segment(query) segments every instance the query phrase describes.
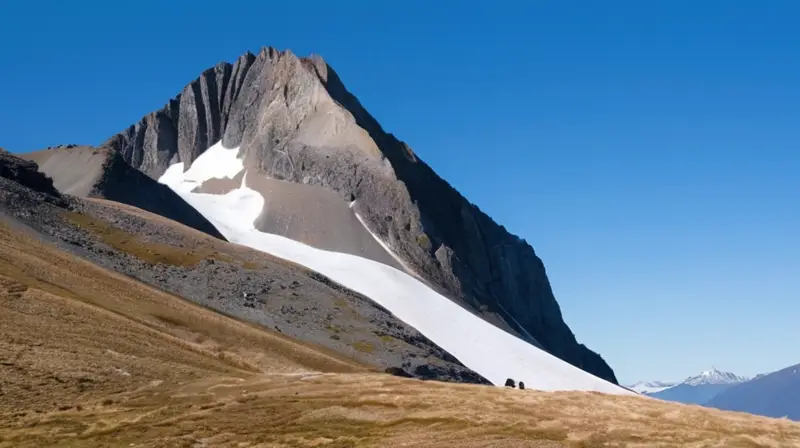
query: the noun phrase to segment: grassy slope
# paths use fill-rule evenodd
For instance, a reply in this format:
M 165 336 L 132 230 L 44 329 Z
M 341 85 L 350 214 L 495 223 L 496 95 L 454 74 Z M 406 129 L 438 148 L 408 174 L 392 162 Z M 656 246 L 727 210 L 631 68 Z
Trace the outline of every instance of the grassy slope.
M 548 393 L 407 380 L 374 373 L 358 363 L 310 345 L 298 343 L 278 333 L 241 323 L 58 251 L 0 224 L 0 447 L 190 446 L 202 441 L 208 446 L 435 446 L 713 446 L 800 446 L 800 424 L 645 399 L 582 393 Z
M 258 259 L 267 258 L 271 261 L 296 268 L 302 271 L 309 271 L 304 266 L 243 246 L 216 239 L 196 230 L 155 214 L 124 204 L 97 198 L 90 198 L 85 200 L 112 209 L 116 209 L 139 218 L 160 223 L 172 231 L 183 233 L 191 243 L 186 247 L 178 247 L 146 240 L 146 238 L 128 233 L 101 219 L 75 212 L 64 212 L 64 217 L 74 225 L 100 236 L 104 243 L 122 252 L 127 253 L 152 264 L 160 263 L 175 266 L 191 266 L 207 259 L 236 263 L 245 268 L 251 269 L 260 266 Z

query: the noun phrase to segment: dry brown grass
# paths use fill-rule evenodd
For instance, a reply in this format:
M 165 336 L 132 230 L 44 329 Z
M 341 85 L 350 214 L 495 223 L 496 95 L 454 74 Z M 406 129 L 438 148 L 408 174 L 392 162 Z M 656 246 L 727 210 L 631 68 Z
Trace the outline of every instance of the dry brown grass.
M 618 397 L 592 393 L 551 393 L 408 380 L 375 373 L 351 360 L 218 314 L 63 253 L 0 225 L 0 447 L 96 446 L 349 447 L 421 446 L 444 447 L 612 447 L 616 446 L 649 447 L 800 447 L 800 424 L 634 397 Z
M 145 241 L 141 238 L 121 230 L 104 221 L 93 218 L 87 215 L 71 212 L 65 212 L 66 218 L 74 224 L 92 232 L 101 237 L 104 243 L 115 249 L 129 254 L 151 264 L 163 264 L 179 266 L 191 266 L 208 259 L 231 262 L 232 258 L 214 250 L 209 245 L 197 244 L 190 248 L 181 248 L 159 243 Z
M 93 231 L 102 237 L 104 231 L 115 235 L 106 242 L 119 250 L 141 258 L 146 261 L 180 265 L 192 265 L 206 257 L 222 261 L 236 263 L 247 269 L 263 268 L 266 260 L 286 266 L 303 273 L 310 272 L 306 267 L 287 260 L 275 257 L 248 247 L 219 240 L 197 230 L 177 223 L 161 216 L 124 204 L 97 198 L 85 199 L 103 207 L 113 209 L 156 223 L 173 232 L 182 233 L 189 248 L 181 248 L 150 242 L 112 226 L 105 222 L 83 214 L 69 214 L 73 223 L 88 230 Z M 163 262 L 156 257 L 163 252 Z M 87 225 L 93 224 L 94 230 Z
M 355 342 L 351 345 L 354 349 L 360 352 L 367 353 L 371 353 L 374 351 L 374 347 L 371 343 L 360 341 Z

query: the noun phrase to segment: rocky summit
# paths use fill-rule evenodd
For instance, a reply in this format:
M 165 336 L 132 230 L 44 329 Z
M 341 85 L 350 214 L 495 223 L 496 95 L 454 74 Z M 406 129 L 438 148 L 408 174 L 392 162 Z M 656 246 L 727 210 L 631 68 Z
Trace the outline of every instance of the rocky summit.
M 223 62 L 204 72 L 165 105 L 111 138 L 103 145 L 121 155 L 128 165 L 157 181 L 172 166 L 181 162 L 185 171 L 210 147 L 219 142 L 226 148 L 238 148 L 240 158 L 248 169 L 247 186 L 259 184 L 260 193 L 277 204 L 259 217 L 257 225 L 261 231 L 280 234 L 316 247 L 354 254 L 403 268 L 470 311 L 587 372 L 616 383 L 614 372 L 599 355 L 578 342 L 562 317 L 542 263 L 530 245 L 495 222 L 441 178 L 402 141 L 383 130 L 321 57 L 300 58 L 289 52 L 264 47 L 258 54 L 245 53 L 232 64 Z M 354 230 L 345 208 L 350 208 L 366 228 L 368 234 Z M 328 237 L 314 230 L 325 217 Z M 198 188 L 229 190 L 233 185 L 202 185 Z M 303 197 L 316 207 L 303 206 L 290 198 Z M 375 247 L 370 235 L 387 247 Z

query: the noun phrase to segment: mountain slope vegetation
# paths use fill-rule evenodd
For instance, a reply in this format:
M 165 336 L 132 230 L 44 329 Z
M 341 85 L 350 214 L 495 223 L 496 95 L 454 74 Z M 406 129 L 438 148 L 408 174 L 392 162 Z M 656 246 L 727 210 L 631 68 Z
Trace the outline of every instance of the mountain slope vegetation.
M 277 332 L 240 322 L 80 259 L 45 242 L 22 223 L 6 218 L 0 224 L 0 337 L 0 447 L 190 446 L 371 447 L 406 445 L 436 447 L 485 447 L 501 445 L 511 447 L 679 446 L 776 447 L 800 443 L 800 424 L 647 399 L 580 392 L 550 393 L 404 379 L 374 372 L 370 367 L 317 346 L 301 343 Z

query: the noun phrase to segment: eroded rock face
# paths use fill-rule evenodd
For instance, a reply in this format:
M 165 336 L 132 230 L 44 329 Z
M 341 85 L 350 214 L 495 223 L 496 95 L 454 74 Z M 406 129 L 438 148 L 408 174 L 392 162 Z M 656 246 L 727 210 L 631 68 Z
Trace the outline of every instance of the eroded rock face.
M 233 64 L 221 63 L 208 70 L 161 109 L 144 117 L 141 121 L 108 140 L 105 145 L 118 151 L 129 164 L 157 180 L 171 163 L 182 162 L 186 168 L 207 148 L 221 139 L 226 148 L 238 147 L 248 169 L 256 169 L 273 178 L 324 187 L 339 193 L 344 201 L 355 201 L 353 207 L 373 233 L 377 235 L 418 274 L 438 289 L 478 313 L 502 320 L 501 326 L 580 368 L 615 383 L 614 373 L 601 357 L 578 342 L 563 320 L 542 263 L 528 243 L 507 231 L 460 194 L 415 155 L 409 146 L 385 131 L 346 88 L 333 70 L 319 57 L 302 58 L 267 47 L 256 55 L 247 52 Z

